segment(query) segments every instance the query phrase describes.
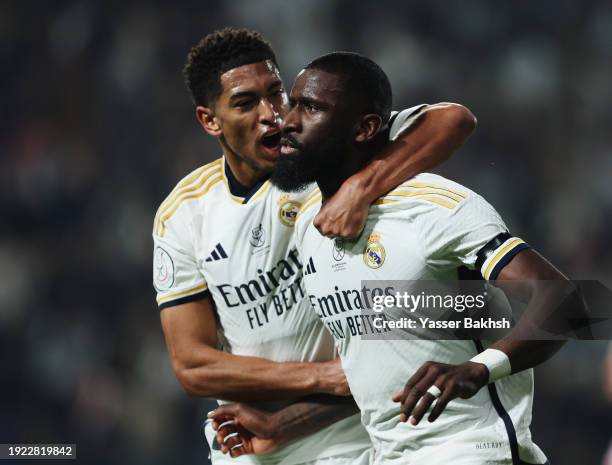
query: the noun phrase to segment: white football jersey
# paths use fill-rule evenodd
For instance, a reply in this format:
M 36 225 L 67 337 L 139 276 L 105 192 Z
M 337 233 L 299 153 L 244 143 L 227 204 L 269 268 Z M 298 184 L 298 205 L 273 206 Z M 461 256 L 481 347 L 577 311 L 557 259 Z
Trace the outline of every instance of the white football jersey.
M 159 208 L 154 223 L 154 259 L 153 280 L 160 309 L 200 299 L 210 293 L 215 303 L 220 337 L 225 351 L 238 355 L 257 356 L 280 362 L 308 362 L 333 360 L 336 355 L 333 339 L 311 309 L 303 284 L 303 264 L 295 246 L 294 227 L 297 213 L 315 188 L 314 184 L 298 194 L 286 194 L 266 181 L 244 196 L 234 195 L 231 190 L 232 173 L 221 158 L 196 170 L 179 183 Z M 371 447 L 370 441 L 359 420 L 358 414 L 330 426 L 317 433 L 296 441 L 269 455 L 250 458 L 255 463 L 279 463 L 290 465 Z M 413 123 L 422 105 L 392 115 L 389 138 L 393 139 Z M 264 408 L 277 410 L 288 403 L 258 404 Z
M 511 258 L 528 246 L 521 240 L 507 234 L 506 227 L 499 215 L 481 196 L 458 184 L 433 174 L 420 174 L 380 199 L 371 209 L 364 231 L 356 241 L 335 241 L 321 236 L 311 223 L 320 208 L 321 194 L 315 190 L 298 216 L 296 226 L 297 246 L 305 265 L 304 282 L 313 308 L 334 336 L 351 391 L 361 410 L 362 420 L 375 446 L 377 463 L 465 463 L 457 459 L 464 457 L 467 463 L 518 463 L 519 458 L 530 463 L 545 463 L 546 457 L 531 440 L 529 429 L 533 394 L 533 370 L 528 370 L 504 378 L 482 389 L 471 399 L 457 399 L 450 402 L 440 417 L 432 424 L 425 418 L 416 426 L 399 422 L 399 404 L 390 400 L 426 360 L 459 365 L 487 347 L 480 341 L 452 340 L 386 340 L 366 336 L 380 332 L 360 309 L 370 307 L 373 296 L 389 293 L 388 289 L 367 288 L 362 281 L 375 280 L 413 282 L 431 280 L 457 283 L 458 267 L 478 268 L 485 279 L 494 280 Z M 492 247 L 486 259 L 478 253 L 486 246 Z

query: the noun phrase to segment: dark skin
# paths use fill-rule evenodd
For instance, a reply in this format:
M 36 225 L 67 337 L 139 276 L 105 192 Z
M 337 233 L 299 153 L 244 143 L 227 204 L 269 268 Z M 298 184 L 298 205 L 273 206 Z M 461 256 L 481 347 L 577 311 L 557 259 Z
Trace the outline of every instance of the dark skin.
M 292 108 L 284 119 L 283 132 L 300 145 L 284 149 L 282 156 L 300 156 L 301 152 L 310 154 L 335 132 L 344 127 L 347 145 L 334 151 L 339 156 L 345 155 L 337 171 L 321 170 L 316 180 L 325 199 L 333 196 L 345 179 L 361 167 L 373 150 L 371 142 L 375 142 L 382 120 L 376 115 L 358 113 L 349 106 L 344 106 L 339 100 L 348 100 L 342 91 L 341 83 L 335 75 L 318 70 L 305 70 L 297 77 L 290 97 Z M 547 360 L 562 347 L 564 341 L 545 341 L 531 340 L 535 329 L 558 309 L 562 302 L 575 296 L 577 290 L 566 277 L 535 251 L 525 250 L 514 257 L 501 271 L 495 284 L 511 294 L 528 302 L 527 310 L 509 335 L 490 347 L 502 351 L 509 357 L 513 373 L 533 367 Z M 449 402 L 457 397 L 470 398 L 488 383 L 489 375 L 486 365 L 467 361 L 459 366 L 430 361 L 423 364 L 407 382 L 403 389 L 393 397 L 393 401 L 400 403 L 400 421 L 406 422 L 410 417 L 412 425 L 417 425 L 436 399 L 426 390 L 434 384 L 443 392 L 427 418 L 431 423 L 440 416 Z M 283 431 L 273 429 L 277 422 L 267 413 L 255 410 L 244 411 L 239 404 L 229 409 L 223 405 L 212 414 L 216 426 L 232 418 L 237 424 L 224 426 L 219 432 L 218 439 L 222 443 L 228 434 L 238 432 L 230 437 L 224 450 L 235 456 L 257 452 L 259 445 L 267 451 L 285 441 Z M 297 404 L 285 408 L 289 412 L 298 408 Z M 580 306 L 580 299 L 576 299 L 576 304 Z M 321 161 L 312 159 L 313 164 Z
M 214 301 L 208 296 L 201 300 L 164 309 L 161 313 L 162 326 L 175 373 L 186 391 L 193 396 L 239 401 L 274 400 L 320 393 L 336 396 L 333 403 L 312 397 L 306 409 L 299 405 L 275 416 L 275 424 L 286 425 L 284 438 L 274 437 L 275 445 L 286 439 L 313 432 L 356 412 L 356 407 L 348 396 L 348 385 L 337 360 L 319 363 L 280 363 L 258 357 L 238 356 L 218 350 Z M 475 128 L 475 118 L 466 108 L 455 104 L 428 105 L 412 129 L 401 135 L 396 142 L 384 148 L 370 164 L 345 182 L 335 197 L 328 201 L 315 221 L 320 231 L 325 235 L 357 237 L 363 228 L 370 204 L 380 196 L 407 179 L 444 161 L 465 142 Z M 196 107 L 196 117 L 206 132 L 218 139 L 233 174 L 243 186 L 249 188 L 270 175 L 281 148 L 264 144 L 264 137 L 273 137 L 280 129 L 280 120 L 288 110 L 288 104 L 277 67 L 268 61 L 241 66 L 220 75 L 222 93 L 210 105 Z
M 217 433 L 217 441 L 222 447 L 222 452 L 237 457 L 241 455 L 269 453 L 291 440 L 300 437 L 309 432 L 317 431 L 359 411 L 352 397 L 339 398 L 333 396 L 315 395 L 304 399 L 288 407 L 273 413 L 265 412 L 244 404 L 234 404 L 221 406 L 208 416 L 213 422 L 212 427 Z
M 528 306 L 523 316 L 509 335 L 489 347 L 500 350 L 509 357 L 513 374 L 537 366 L 552 357 L 563 345 L 566 341 L 544 341 L 532 340 L 533 330 L 550 317 L 565 299 L 576 297 L 576 290 L 573 284 L 558 270 L 534 250 L 525 250 L 514 257 L 501 271 L 494 285 L 503 289 L 507 294 L 527 302 Z M 433 384 L 443 392 L 429 414 L 428 421 L 432 422 L 437 419 L 451 400 L 459 397 L 465 399 L 470 398 L 488 383 L 489 373 L 485 365 L 468 361 L 460 365 L 451 365 L 430 361 L 422 365 L 408 381 L 402 390 L 393 396 L 393 401 L 400 403 L 400 420 L 404 422 L 410 420 L 411 424 L 417 425 L 428 411 L 435 399 L 427 390 Z M 575 305 L 581 305 L 578 298 Z
M 302 148 L 291 147 L 284 143 L 281 149 L 282 157 L 301 156 L 304 147 L 312 147 L 311 153 L 315 153 L 314 147 L 323 146 L 325 141 L 337 138 L 337 134 L 343 134 L 347 152 L 343 153 L 325 154 L 317 153 L 322 166 L 326 157 L 342 158 L 338 167 L 343 171 L 319 169 L 316 180 L 325 200 L 329 198 L 338 191 L 343 181 L 361 169 L 370 157 L 372 148 L 375 152 L 383 147 L 382 140 L 374 146 L 369 146 L 370 151 L 362 150 L 367 144 L 381 138 L 379 132 L 383 125 L 381 116 L 373 114 L 358 115 L 355 101 L 346 95 L 344 83 L 337 75 L 316 69 L 305 69 L 297 76 L 290 95 L 291 110 L 286 116 L 283 123 L 283 134 L 297 142 Z
M 218 350 L 216 312 L 212 298 L 208 296 L 200 300 L 167 308 L 161 312 L 161 322 L 175 373 L 187 393 L 193 396 L 239 401 L 276 400 L 282 398 L 294 398 L 315 393 L 331 394 L 344 396 L 349 394 L 346 380 L 337 360 L 319 363 L 280 363 L 258 357 L 234 355 Z M 278 70 L 272 62 L 266 61 L 237 67 L 219 76 L 223 92 L 208 106 L 197 106 L 195 115 L 205 131 L 219 140 L 231 170 L 241 184 L 248 188 L 270 175 L 280 151 L 280 144 L 275 148 L 265 147 L 262 140 L 264 135 L 273 135 L 280 130 L 280 118 L 290 109 Z M 335 197 L 326 203 L 328 214 L 319 227 L 339 235 L 358 235 L 362 230 L 370 203 L 408 178 L 444 161 L 470 136 L 475 126 L 474 116 L 462 106 L 453 104 L 438 104 L 427 107 L 415 128 L 400 136 L 397 141 L 384 149 L 373 163 L 347 181 Z
M 379 197 L 412 176 L 436 166 L 449 158 L 471 135 L 476 125 L 475 117 L 464 106 L 447 103 L 426 106 L 414 129 L 400 135 L 396 141 L 383 149 L 369 164 L 346 180 L 333 198 L 328 200 L 313 222 L 321 234 L 330 237 L 355 238 L 360 234 L 365 224 L 369 207 Z M 210 106 L 196 106 L 196 117 L 206 132 L 219 139 L 225 156 L 234 175 L 245 188 L 250 188 L 260 181 L 269 177 L 280 153 L 280 146 L 269 148 L 263 144 L 264 135 L 271 137 L 279 131 L 281 120 L 289 110 L 288 100 L 277 68 L 270 60 L 237 67 L 219 76 L 223 92 Z
M 290 135 L 306 150 L 319 146 L 334 131 L 343 126 L 349 140 L 346 146 L 334 152 L 343 156 L 339 170 L 320 170 L 316 180 L 325 199 L 333 196 L 345 179 L 362 166 L 371 155 L 372 145 L 365 144 L 375 141 L 382 122 L 378 115 L 366 114 L 359 115 L 358 109 L 340 102 L 353 99 L 342 98 L 342 82 L 336 75 L 324 71 L 307 69 L 297 78 L 291 93 L 292 110 L 284 119 L 283 132 Z M 526 315 L 508 337 L 497 342 L 491 347 L 502 351 L 510 357 L 513 373 L 538 365 L 548 359 L 561 348 L 564 342 L 519 340 L 520 335 L 524 339 L 529 339 L 530 325 L 543 321 L 558 307 L 562 300 L 575 291 L 571 282 L 546 260 L 534 251 L 525 251 L 513 259 L 501 272 L 498 279 L 498 285 L 503 288 L 503 282 L 510 281 L 526 283 L 519 289 L 512 285 L 511 292 L 523 298 L 527 296 L 530 305 Z M 416 426 L 435 399 L 426 389 L 434 384 L 443 391 L 429 417 L 429 421 L 434 421 L 442 412 L 450 400 L 458 397 L 470 398 L 488 382 L 488 371 L 485 365 L 471 362 L 456 366 L 427 361 L 408 381 L 403 390 L 394 396 L 393 400 L 401 404 L 401 420 L 405 421 L 412 416 L 411 423 Z M 299 149 L 287 150 L 286 156 L 299 155 Z
M 270 175 L 280 152 L 279 146 L 268 148 L 263 143 L 264 136 L 272 136 L 280 132 L 280 121 L 287 108 L 287 98 L 279 72 L 273 62 L 267 61 L 241 66 L 230 70 L 220 76 L 220 80 L 223 91 L 211 107 L 200 106 L 196 107 L 196 117 L 207 133 L 219 139 L 223 152 L 234 175 L 241 184 L 248 188 Z

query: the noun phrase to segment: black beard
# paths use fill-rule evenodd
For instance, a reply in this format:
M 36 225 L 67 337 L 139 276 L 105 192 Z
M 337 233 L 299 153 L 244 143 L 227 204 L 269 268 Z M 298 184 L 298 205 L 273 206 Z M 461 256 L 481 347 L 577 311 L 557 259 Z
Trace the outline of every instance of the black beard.
M 285 192 L 298 192 L 304 190 L 307 185 L 315 181 L 318 170 L 315 164 L 309 162 L 308 157 L 304 156 L 303 151 L 295 155 L 280 155 L 275 166 L 275 169 L 271 178 L 271 182 Z
M 318 150 L 312 151 L 303 146 L 297 154 L 293 155 L 280 155 L 271 178 L 271 182 L 285 192 L 298 192 L 303 190 L 311 183 L 317 181 L 320 173 L 338 173 L 338 167 L 341 163 L 342 144 L 339 138 L 327 138 L 326 142 L 317 144 Z

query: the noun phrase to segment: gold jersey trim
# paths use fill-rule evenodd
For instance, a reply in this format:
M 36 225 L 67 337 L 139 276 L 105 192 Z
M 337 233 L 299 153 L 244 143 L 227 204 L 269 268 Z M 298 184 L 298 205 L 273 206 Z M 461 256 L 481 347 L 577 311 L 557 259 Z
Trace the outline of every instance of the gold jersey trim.
M 160 222 L 163 215 L 167 210 L 171 208 L 174 203 L 183 195 L 198 189 L 208 178 L 219 171 L 218 165 L 222 162 L 222 158 L 221 158 L 196 170 L 190 175 L 179 183 L 166 198 L 159 207 L 155 217 L 154 226 L 154 233 L 159 230 Z M 204 178 L 197 184 L 198 179 L 204 174 Z
M 166 227 L 166 223 L 177 210 L 183 202 L 187 200 L 199 198 L 203 196 L 216 184 L 222 181 L 222 177 L 220 176 L 210 179 L 211 177 L 215 174 L 219 172 L 219 170 L 214 170 L 214 172 L 209 175 L 198 184 L 198 187 L 200 187 L 209 179 L 211 180 L 207 183 L 205 188 L 201 191 L 193 194 L 181 196 L 175 203 L 172 209 L 167 212 L 164 216 L 160 218 L 160 223 L 161 229 L 158 234 L 162 237 L 166 236 L 165 235 Z

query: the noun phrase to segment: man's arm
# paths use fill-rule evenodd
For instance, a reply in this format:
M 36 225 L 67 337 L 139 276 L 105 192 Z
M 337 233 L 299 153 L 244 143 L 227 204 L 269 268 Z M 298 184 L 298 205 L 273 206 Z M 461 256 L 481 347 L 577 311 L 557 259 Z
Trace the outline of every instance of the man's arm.
M 433 105 L 429 105 L 420 111 L 416 120 L 407 130 L 402 133 L 367 165 L 364 169 L 347 179 L 335 195 L 325 202 L 313 223 L 322 235 L 333 237 L 357 238 L 365 225 L 370 205 L 380 197 L 407 180 L 448 160 L 454 152 L 466 142 L 476 127 L 476 120 L 473 114 L 463 106 L 451 103 L 441 103 Z
M 209 414 L 209 418 L 213 420 L 212 428 L 217 431 L 217 442 L 221 445 L 223 453 L 228 453 L 233 457 L 248 454 L 259 454 L 268 453 L 295 438 L 314 433 L 342 419 L 355 414 L 359 411 L 352 397 L 342 397 L 323 395 L 318 395 L 305 398 L 276 412 L 271 413 L 262 411 L 243 404 L 234 404 L 221 406 Z
M 488 348 L 502 352 L 502 363 L 504 355 L 510 361 L 505 374 L 515 373 L 535 366 L 547 360 L 562 347 L 565 341 L 541 341 L 529 339 L 540 325 L 554 317 L 554 313 L 565 305 L 584 306 L 583 302 L 574 285 L 559 271 L 540 255 L 531 250 L 524 250 L 516 255 L 501 271 L 495 283 L 516 298 L 527 298 L 528 304 L 524 314 L 509 334 Z M 428 362 L 422 365 L 408 381 L 403 390 L 394 396 L 393 400 L 401 403 L 401 421 L 406 421 L 411 417 L 411 423 L 417 425 L 436 398 L 426 390 L 435 385 L 441 393 L 428 418 L 430 422 L 435 420 L 451 400 L 460 397 L 466 399 L 472 397 L 480 389 L 491 381 L 489 369 L 485 364 L 474 361 L 467 361 L 459 365 L 451 365 L 435 362 Z
M 215 316 L 214 304 L 210 295 L 203 299 L 163 309 L 161 313 L 162 326 L 175 374 L 187 393 L 194 396 L 237 401 L 276 400 L 286 398 L 293 398 L 316 393 L 323 393 L 339 395 L 349 395 L 348 385 L 338 360 L 319 363 L 280 363 L 257 357 L 241 356 L 229 354 L 217 349 L 217 326 Z

